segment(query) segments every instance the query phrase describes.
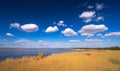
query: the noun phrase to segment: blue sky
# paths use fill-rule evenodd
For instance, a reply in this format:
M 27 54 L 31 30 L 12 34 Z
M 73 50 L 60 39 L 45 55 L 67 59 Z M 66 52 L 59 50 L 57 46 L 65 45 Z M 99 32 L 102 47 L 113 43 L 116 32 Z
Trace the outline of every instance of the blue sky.
M 105 47 L 116 46 L 120 46 L 120 28 L 119 23 L 120 23 L 119 19 L 120 15 L 119 1 L 117 0 L 69 0 L 71 1 L 65 0 L 0 0 L 0 47 L 7 47 L 14 48 L 12 47 L 25 48 L 59 48 L 80 47 Z

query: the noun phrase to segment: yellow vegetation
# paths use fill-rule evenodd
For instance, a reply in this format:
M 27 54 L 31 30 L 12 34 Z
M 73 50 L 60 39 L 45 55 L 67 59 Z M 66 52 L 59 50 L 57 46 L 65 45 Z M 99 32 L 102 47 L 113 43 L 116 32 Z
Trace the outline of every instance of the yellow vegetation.
M 32 57 L 24 57 L 20 59 L 17 59 L 9 58 L 4 61 L 0 62 L 0 71 L 120 71 L 120 51 L 118 50 L 119 51 L 111 50 L 105 50 L 103 51 L 95 51 L 79 52 L 71 52 L 65 53 L 53 54 L 49 56 L 45 57 L 42 56 L 44 55 L 39 54 L 39 56 L 35 57 L 36 56 Z

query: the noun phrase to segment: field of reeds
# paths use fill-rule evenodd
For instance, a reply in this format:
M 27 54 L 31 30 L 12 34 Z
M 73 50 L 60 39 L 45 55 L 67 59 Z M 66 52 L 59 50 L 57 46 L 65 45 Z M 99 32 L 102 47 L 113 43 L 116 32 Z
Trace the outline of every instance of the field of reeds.
M 42 54 L 40 54 L 37 56 L 27 57 L 23 57 L 19 59 L 17 59 L 9 58 L 4 61 L 0 62 L 0 71 L 120 71 L 120 50 L 98 50 L 96 51 L 79 52 L 69 52 L 65 53 L 53 54 L 49 56 L 47 56 L 47 57 Z

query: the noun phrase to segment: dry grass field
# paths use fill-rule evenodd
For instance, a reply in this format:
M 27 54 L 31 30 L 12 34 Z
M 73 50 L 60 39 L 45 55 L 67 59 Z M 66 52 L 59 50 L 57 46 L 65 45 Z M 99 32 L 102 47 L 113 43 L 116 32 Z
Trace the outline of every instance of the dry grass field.
M 69 52 L 65 53 L 53 54 L 49 56 L 45 57 L 44 58 L 42 54 L 38 55 L 40 56 L 32 57 L 24 57 L 20 59 L 17 59 L 9 58 L 4 61 L 0 62 L 0 71 L 120 71 L 120 50 L 97 50 L 99 51 L 95 51 L 79 52 Z

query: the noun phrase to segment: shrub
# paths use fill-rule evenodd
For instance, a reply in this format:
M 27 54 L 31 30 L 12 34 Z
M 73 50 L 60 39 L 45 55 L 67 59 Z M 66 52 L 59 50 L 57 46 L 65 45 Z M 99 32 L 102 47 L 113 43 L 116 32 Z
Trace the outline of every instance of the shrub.
M 92 55 L 90 53 L 86 53 L 87 57 L 88 56 Z
M 45 56 L 44 53 L 39 53 L 37 56 L 41 58 L 43 58 Z

